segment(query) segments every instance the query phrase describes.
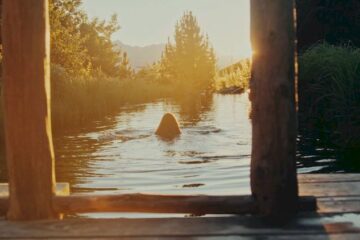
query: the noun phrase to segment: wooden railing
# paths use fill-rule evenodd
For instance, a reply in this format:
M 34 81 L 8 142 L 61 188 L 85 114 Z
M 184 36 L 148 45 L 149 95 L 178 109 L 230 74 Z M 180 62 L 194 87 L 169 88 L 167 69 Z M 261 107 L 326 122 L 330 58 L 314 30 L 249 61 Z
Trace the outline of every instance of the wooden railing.
M 138 213 L 177 213 L 197 215 L 214 214 L 259 214 L 259 206 L 252 196 L 218 196 L 196 195 L 165 195 L 143 194 L 99 195 L 69 195 L 69 185 L 65 183 L 57 183 L 57 189 L 56 196 L 53 197 L 52 202 L 56 213 L 67 214 L 102 212 L 115 212 Z M 301 197 L 296 210 L 301 211 L 316 211 L 316 200 L 312 197 Z M 0 185 L 0 216 L 6 214 L 9 206 L 9 200 L 7 194 L 7 185 Z

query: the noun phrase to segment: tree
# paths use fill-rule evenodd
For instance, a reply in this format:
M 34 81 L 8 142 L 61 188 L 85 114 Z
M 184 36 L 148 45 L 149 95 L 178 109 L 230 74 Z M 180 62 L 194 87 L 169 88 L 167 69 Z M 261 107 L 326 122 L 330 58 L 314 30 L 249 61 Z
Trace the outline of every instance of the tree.
M 120 29 L 120 27 L 117 22 L 117 15 L 113 15 L 109 22 L 101 21 L 97 18 L 90 21 L 86 19 L 80 26 L 80 32 L 84 39 L 84 45 L 87 50 L 90 60 L 91 65 L 93 69 L 100 70 L 107 75 L 113 77 L 118 77 L 120 73 L 119 66 L 122 60 L 120 49 L 116 49 L 111 39 L 112 34 Z
M 50 14 L 51 36 L 51 59 L 52 63 L 62 67 L 69 73 L 76 76 L 89 75 L 94 72 L 101 72 L 110 77 L 119 77 L 120 73 L 119 65 L 122 63 L 122 51 L 116 48 L 111 39 L 112 34 L 121 28 L 118 24 L 117 15 L 113 15 L 109 21 L 100 20 L 97 18 L 90 20 L 85 12 L 81 8 L 82 0 L 50 0 Z
M 185 12 L 180 21 L 176 24 L 175 29 L 174 44 L 169 40 L 165 47 L 160 64 L 162 77 L 176 84 L 183 89 L 211 90 L 213 84 L 215 73 L 215 68 L 216 60 L 213 48 L 210 45 L 208 37 L 203 35 L 196 19 L 191 12 Z
M 80 26 L 85 20 L 85 14 L 80 10 L 81 0 L 51 0 L 49 8 L 50 16 L 50 22 L 51 30 L 50 34 L 51 40 L 51 62 L 65 68 L 69 73 L 78 75 L 79 74 L 84 74 L 88 72 L 90 67 L 90 59 L 86 48 L 84 45 L 85 39 L 80 31 Z
M 130 65 L 130 64 L 127 53 L 125 52 L 123 52 L 122 59 L 119 68 L 120 68 L 119 73 L 120 78 L 123 79 L 131 78 L 133 74 L 133 71 Z

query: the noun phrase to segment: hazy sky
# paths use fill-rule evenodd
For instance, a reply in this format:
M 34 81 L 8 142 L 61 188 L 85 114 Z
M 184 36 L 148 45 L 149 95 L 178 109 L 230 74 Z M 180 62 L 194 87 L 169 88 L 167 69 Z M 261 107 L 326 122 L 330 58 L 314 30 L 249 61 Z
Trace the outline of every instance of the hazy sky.
M 180 19 L 184 11 L 191 10 L 197 18 L 203 32 L 208 33 L 210 40 L 214 47 L 217 53 L 224 55 L 241 56 L 241 57 L 248 56 L 250 51 L 249 34 L 250 17 L 249 14 L 249 0 L 83 0 L 83 7 L 90 17 L 99 17 L 103 19 L 108 19 L 114 13 L 118 14 L 121 30 L 114 35 L 113 39 L 122 41 L 127 44 L 141 46 L 158 43 L 166 43 L 168 38 L 173 36 L 175 23 Z

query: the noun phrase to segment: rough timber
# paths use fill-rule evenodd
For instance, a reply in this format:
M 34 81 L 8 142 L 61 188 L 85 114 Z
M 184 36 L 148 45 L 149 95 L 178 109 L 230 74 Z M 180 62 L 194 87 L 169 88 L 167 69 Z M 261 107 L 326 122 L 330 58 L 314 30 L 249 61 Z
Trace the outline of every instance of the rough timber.
M 299 176 L 299 183 L 300 195 L 311 195 L 316 196 L 319 210 L 315 213 L 302 213 L 295 219 L 282 227 L 267 226 L 260 218 L 253 216 L 229 216 L 207 217 L 165 218 L 130 219 L 68 219 L 57 221 L 13 222 L 0 220 L 0 239 L 118 239 L 119 237 L 132 238 L 190 238 L 194 239 L 221 238 L 235 238 L 288 239 L 360 239 L 360 174 L 307 174 Z

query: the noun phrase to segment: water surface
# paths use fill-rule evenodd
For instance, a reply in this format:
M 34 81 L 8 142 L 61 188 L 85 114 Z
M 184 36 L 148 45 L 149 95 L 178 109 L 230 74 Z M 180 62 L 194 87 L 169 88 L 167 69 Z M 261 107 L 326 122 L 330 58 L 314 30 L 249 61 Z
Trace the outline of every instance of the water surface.
M 239 95 L 227 96 L 215 95 L 213 96 L 201 96 L 193 101 L 162 101 L 141 105 L 125 106 L 118 115 L 109 117 L 84 130 L 81 134 L 62 136 L 55 138 L 57 168 L 57 177 L 59 181 L 66 181 L 71 183 L 72 193 L 98 193 L 105 194 L 141 192 L 146 193 L 201 194 L 215 195 L 220 194 L 249 194 L 249 166 L 251 146 L 251 126 L 248 117 L 248 113 L 250 106 L 246 95 Z M 178 119 L 183 132 L 180 136 L 172 141 L 163 141 L 154 134 L 162 116 L 166 112 L 173 112 Z
M 144 193 L 179 194 L 203 194 L 214 195 L 249 194 L 249 169 L 251 146 L 251 124 L 248 116 L 250 105 L 247 94 L 237 95 L 190 96 L 180 101 L 161 101 L 139 105 L 124 106 L 117 115 L 107 117 L 100 121 L 94 122 L 75 133 L 64 134 L 55 138 L 56 162 L 57 177 L 58 181 L 70 182 L 72 193 L 80 194 L 91 193 L 95 194 Z M 299 172 L 331 172 L 342 171 L 334 167 L 335 159 L 331 156 L 324 157 L 321 153 L 324 149 L 311 148 L 305 144 L 299 144 L 298 161 Z M 167 112 L 173 112 L 181 124 L 182 133 L 178 138 L 170 142 L 163 141 L 153 133 L 160 122 L 162 115 Z
M 117 114 L 105 117 L 98 121 L 91 121 L 80 129 L 59 133 L 54 138 L 56 161 L 56 174 L 58 182 L 70 182 L 72 194 L 111 194 L 134 193 L 189 194 L 225 195 L 242 194 L 250 194 L 250 182 L 249 184 L 251 141 L 251 123 L 248 117 L 250 109 L 250 104 L 247 94 L 237 95 L 215 95 L 209 96 L 187 96 L 179 100 L 161 100 L 151 103 L 136 105 L 127 105 L 121 108 Z M 331 150 L 317 147 L 316 140 L 299 135 L 298 142 L 298 173 L 318 173 L 343 172 L 347 170 L 336 164 L 335 156 Z M 158 138 L 154 133 L 162 117 L 165 112 L 173 112 L 179 121 L 183 133 L 172 141 L 164 141 Z M 0 181 L 7 181 L 3 160 L 0 164 Z M 104 216 L 94 214 L 90 217 Z

